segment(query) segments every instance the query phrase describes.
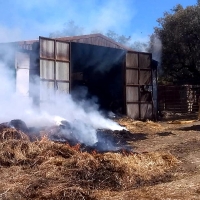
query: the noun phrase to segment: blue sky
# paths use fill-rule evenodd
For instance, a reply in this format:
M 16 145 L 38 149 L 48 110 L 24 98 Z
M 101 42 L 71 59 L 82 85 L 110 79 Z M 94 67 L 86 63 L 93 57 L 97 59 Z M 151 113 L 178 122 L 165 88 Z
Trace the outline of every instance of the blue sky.
M 153 27 L 158 25 L 156 21 L 158 18 L 163 16 L 163 12 L 168 11 L 179 3 L 184 6 L 195 5 L 198 0 L 5 0 L 0 0 L 0 42 L 5 42 L 21 40 L 37 39 L 39 35 L 48 37 L 49 33 L 61 30 L 63 29 L 65 23 L 72 20 L 79 26 L 84 27 L 84 33 L 87 34 L 94 30 L 98 30 L 104 33 L 109 30 L 112 30 L 119 34 L 123 34 L 127 36 L 131 36 L 133 41 L 147 41 L 149 35 L 153 33 Z

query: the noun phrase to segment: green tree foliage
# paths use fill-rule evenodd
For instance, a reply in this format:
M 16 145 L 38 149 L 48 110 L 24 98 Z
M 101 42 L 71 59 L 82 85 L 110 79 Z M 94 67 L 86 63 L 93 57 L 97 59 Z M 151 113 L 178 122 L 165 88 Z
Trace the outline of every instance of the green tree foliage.
M 170 82 L 176 82 L 184 84 L 191 84 L 199 82 L 200 84 L 200 6 L 197 5 L 193 6 L 189 6 L 184 9 L 181 5 L 178 5 L 169 12 L 164 13 L 163 17 L 158 19 L 159 26 L 155 28 L 155 32 L 154 35 L 162 41 L 162 49 L 161 64 L 163 72 L 164 72 L 162 78 Z

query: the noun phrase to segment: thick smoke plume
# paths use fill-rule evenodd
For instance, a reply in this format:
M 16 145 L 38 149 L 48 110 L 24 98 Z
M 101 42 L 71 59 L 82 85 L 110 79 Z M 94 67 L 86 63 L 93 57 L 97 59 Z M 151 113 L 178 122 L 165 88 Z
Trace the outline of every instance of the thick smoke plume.
M 68 95 L 60 93 L 55 96 L 53 103 L 46 104 L 40 109 L 33 105 L 32 99 L 29 94 L 25 96 L 22 94 L 16 92 L 16 73 L 17 69 L 10 69 L 7 60 L 11 58 L 7 57 L 9 58 L 4 58 L 4 62 L 0 62 L 0 78 L 1 82 L 0 87 L 0 105 L 1 109 L 0 116 L 0 122 L 7 122 L 14 119 L 20 119 L 26 122 L 29 127 L 32 126 L 36 127 L 47 126 L 58 124 L 63 120 L 65 120 L 69 122 L 73 131 L 73 135 L 67 137 L 75 137 L 78 141 L 87 145 L 92 145 L 97 142 L 96 130 L 99 129 L 122 130 L 122 127 L 113 121 L 104 117 L 98 110 L 98 106 L 95 102 L 83 100 L 78 102 L 73 101 L 72 97 L 68 93 Z M 33 88 L 37 88 L 39 87 L 31 86 Z M 40 91 L 35 91 L 36 94 Z M 23 88 L 23 85 L 19 86 Z M 47 88 L 43 88 L 44 90 Z M 23 76 L 22 81 L 23 83 Z

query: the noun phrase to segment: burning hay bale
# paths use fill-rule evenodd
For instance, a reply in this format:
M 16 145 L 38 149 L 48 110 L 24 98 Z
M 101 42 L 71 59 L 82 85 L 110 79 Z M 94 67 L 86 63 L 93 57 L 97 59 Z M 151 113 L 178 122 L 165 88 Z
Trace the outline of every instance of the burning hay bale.
M 29 140 L 29 137 L 24 133 L 28 133 L 28 129 L 25 123 L 21 120 L 10 120 L 12 121 L 0 124 L 0 142 L 4 141 L 5 140 L 15 139 L 18 140 Z
M 67 144 L 61 144 L 50 141 L 44 138 L 43 140 L 34 142 L 27 141 L 13 140 L 4 141 L 0 143 L 0 172 L 1 170 L 0 176 L 1 180 L 0 185 L 2 198 L 7 199 L 62 199 L 66 198 L 77 199 L 96 199 L 94 193 L 100 190 L 124 191 L 143 185 L 151 185 L 158 181 L 162 178 L 169 177 L 168 171 L 178 163 L 178 161 L 172 154 L 159 152 L 138 154 L 129 152 L 123 153 L 98 153 L 94 151 L 90 153 L 86 152 L 81 152 L 79 144 L 73 147 Z
M 17 129 L 2 127 L 0 125 L 0 142 L 7 140 L 13 139 L 20 140 L 29 140 L 29 138 L 26 134 L 21 131 L 15 130 Z
M 115 131 L 100 129 L 96 131 L 98 142 L 92 146 L 88 146 L 80 143 L 73 146 L 67 142 L 71 140 L 78 142 L 72 138 L 74 129 L 67 124 L 66 127 L 62 124 L 58 126 L 46 127 L 40 130 L 36 130 L 40 133 L 40 140 L 30 141 L 27 135 L 19 129 L 8 127 L 8 124 L 1 124 L 0 129 L 0 198 L 5 199 L 94 199 L 98 199 L 95 194 L 98 191 L 127 191 L 136 187 L 154 184 L 162 179 L 168 180 L 170 177 L 170 170 L 177 165 L 178 161 L 174 156 L 169 153 L 156 152 L 152 153 L 135 153 L 120 142 L 123 137 L 128 134 L 133 134 L 123 130 Z M 62 142 L 56 142 L 51 140 L 53 139 L 62 140 Z M 30 129 L 28 134 L 30 135 Z

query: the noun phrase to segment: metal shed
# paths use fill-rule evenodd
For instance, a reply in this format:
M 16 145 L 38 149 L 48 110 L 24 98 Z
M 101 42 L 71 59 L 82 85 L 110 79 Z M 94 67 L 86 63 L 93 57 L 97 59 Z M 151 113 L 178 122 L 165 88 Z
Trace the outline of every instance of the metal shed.
M 136 52 L 100 34 L 91 34 L 91 35 L 57 38 L 51 38 L 39 37 L 39 40 L 23 41 L 7 44 L 7 46 L 12 46 L 16 50 L 11 59 L 15 60 L 14 64 L 11 68 L 15 69 L 16 79 L 16 90 L 26 96 L 33 98 L 34 102 L 41 106 L 52 101 L 58 93 L 70 93 L 74 96 L 76 90 L 81 87 L 86 87 L 90 95 L 94 95 L 99 99 L 99 103 L 102 108 L 107 110 L 111 110 L 125 114 L 134 119 L 155 119 L 157 116 L 157 63 L 153 61 L 151 53 Z M 6 54 L 5 44 L 0 46 L 1 61 L 5 52 Z M 40 84 L 40 87 L 35 87 Z M 36 78 L 37 75 L 40 79 Z

